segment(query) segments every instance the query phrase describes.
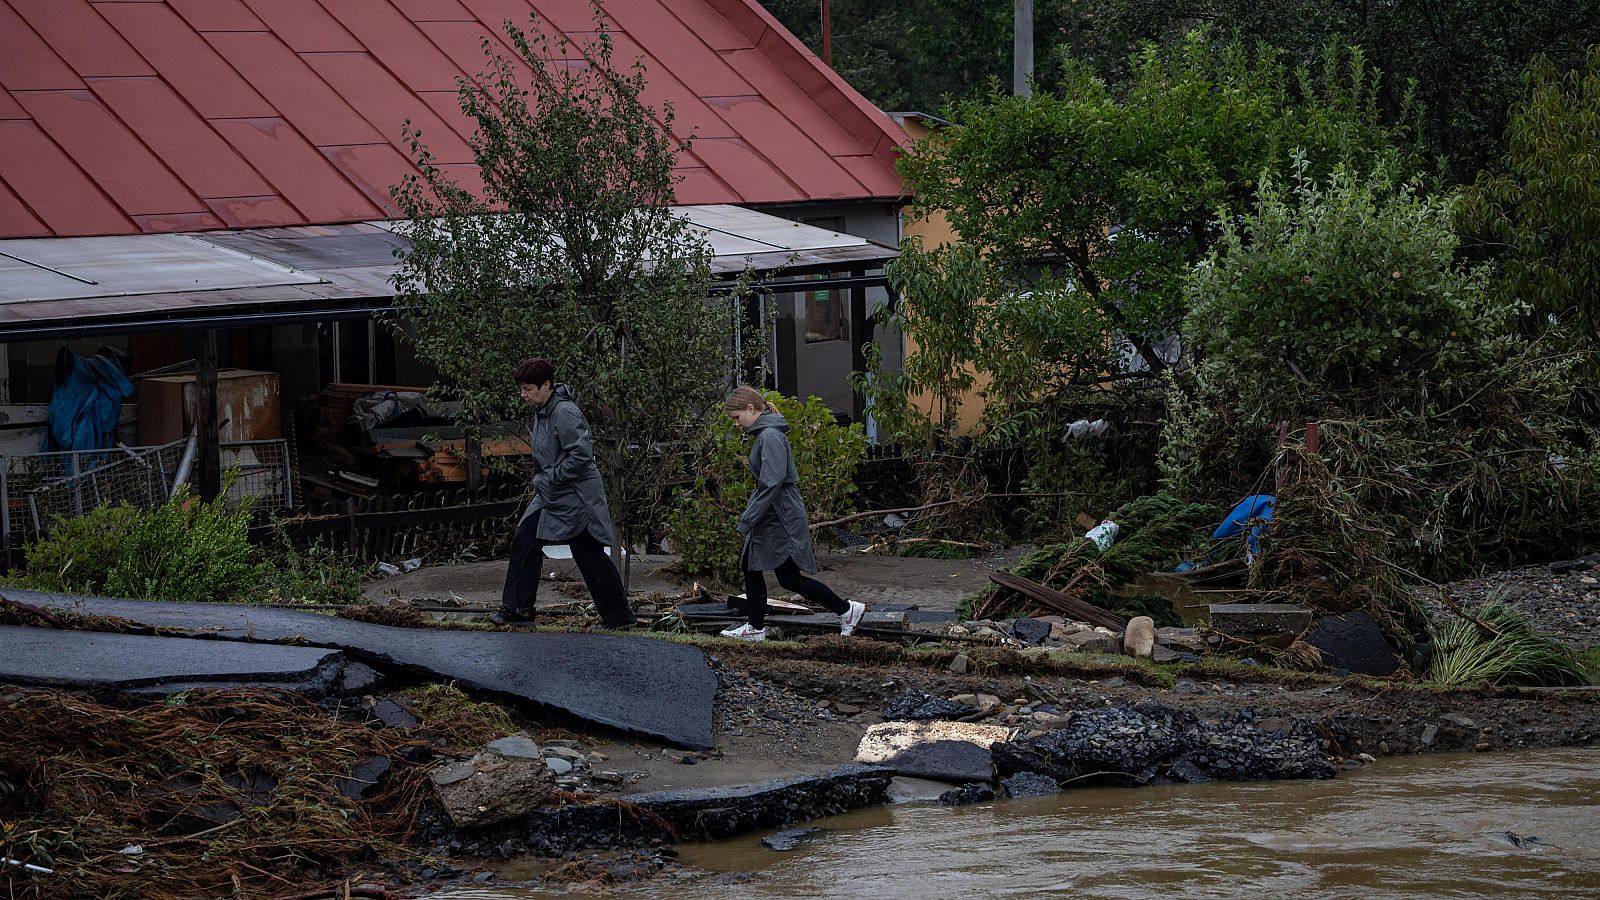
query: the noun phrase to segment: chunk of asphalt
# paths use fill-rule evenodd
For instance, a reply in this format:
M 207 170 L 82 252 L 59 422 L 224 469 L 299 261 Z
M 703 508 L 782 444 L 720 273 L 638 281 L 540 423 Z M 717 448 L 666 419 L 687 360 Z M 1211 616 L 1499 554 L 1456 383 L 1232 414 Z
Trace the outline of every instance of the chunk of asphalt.
M 576 633 L 481 632 L 399 628 L 304 612 L 241 605 L 92 598 L 4 588 L 0 595 L 28 606 L 127 619 L 152 627 L 204 631 L 207 638 L 249 643 L 241 647 L 291 641 L 301 649 L 335 648 L 378 668 L 396 667 L 424 673 L 467 689 L 507 696 L 572 715 L 586 721 L 697 750 L 713 747 L 712 714 L 717 681 L 702 651 L 690 646 L 652 638 Z M 226 656 L 213 645 L 202 657 L 222 658 Z M 51 635 L 79 634 L 48 629 Z
M 310 689 L 324 688 L 342 659 L 340 651 L 323 648 L 244 643 L 224 647 L 216 642 L 196 639 L 7 626 L 0 626 L 0 645 L 6 648 L 0 656 L 0 682 L 41 686 L 128 691 L 149 688 L 158 695 L 176 692 L 163 686 L 182 685 L 178 690 L 239 686 L 252 683 L 300 686 Z

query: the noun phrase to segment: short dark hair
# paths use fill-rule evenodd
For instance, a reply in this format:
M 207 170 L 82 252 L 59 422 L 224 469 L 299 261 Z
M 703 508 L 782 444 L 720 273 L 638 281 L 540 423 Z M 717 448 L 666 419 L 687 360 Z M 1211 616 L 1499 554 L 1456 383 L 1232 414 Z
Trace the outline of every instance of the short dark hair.
M 553 382 L 555 377 L 555 367 L 552 361 L 543 357 L 533 357 L 524 360 L 519 364 L 514 374 L 515 381 L 520 385 L 541 385 Z

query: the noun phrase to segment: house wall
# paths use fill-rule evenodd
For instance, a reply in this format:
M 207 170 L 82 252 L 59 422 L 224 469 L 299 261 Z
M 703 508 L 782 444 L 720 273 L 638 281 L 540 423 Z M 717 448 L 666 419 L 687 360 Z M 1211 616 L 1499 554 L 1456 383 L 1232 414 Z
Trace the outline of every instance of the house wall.
M 854 420 L 856 401 L 848 379 L 853 369 L 853 351 L 857 341 L 871 339 L 880 344 L 886 369 L 898 372 L 904 356 L 900 331 L 880 325 L 874 328 L 870 337 L 852 333 L 854 291 L 846 291 L 841 299 L 842 335 L 836 340 L 808 340 L 806 327 L 808 294 L 799 292 L 772 295 L 768 301 L 777 306 L 772 350 L 777 374 L 775 387 L 785 394 L 803 397 L 815 395 L 823 400 L 837 415 Z M 897 203 L 858 201 L 838 203 L 813 203 L 759 208 L 764 212 L 801 223 L 828 228 L 896 247 L 900 239 L 900 212 Z M 879 286 L 865 290 L 866 314 L 870 314 L 889 301 L 887 291 Z M 881 266 L 862 272 L 869 275 L 882 274 Z M 852 274 L 842 270 L 831 274 L 842 276 Z
M 956 243 L 959 238 L 943 212 L 935 212 L 921 219 L 905 218 L 903 228 L 906 237 L 920 236 L 925 250 Z M 963 397 L 956 419 L 956 428 L 962 432 L 968 432 L 976 426 L 983 409 L 982 393 L 988 386 L 990 379 L 985 373 L 976 373 L 973 388 Z M 894 118 L 912 140 L 921 140 L 931 133 L 927 120 L 917 115 L 895 115 Z M 933 399 L 924 393 L 910 397 L 911 405 L 925 413 L 932 413 Z M 905 354 L 917 352 L 914 337 L 904 336 L 902 340 Z

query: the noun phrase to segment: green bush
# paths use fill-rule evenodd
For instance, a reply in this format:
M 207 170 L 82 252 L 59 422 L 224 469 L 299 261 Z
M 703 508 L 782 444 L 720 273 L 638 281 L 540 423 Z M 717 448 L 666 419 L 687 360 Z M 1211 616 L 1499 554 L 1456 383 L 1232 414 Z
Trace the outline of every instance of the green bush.
M 194 602 L 248 602 L 351 603 L 361 598 L 362 571 L 319 545 L 301 552 L 280 535 L 275 546 L 265 550 L 249 542 L 250 500 L 230 510 L 225 496 L 208 502 L 191 499 L 186 486 L 168 502 L 149 509 L 123 504 L 97 507 L 81 517 L 58 519 L 47 537 L 27 547 L 25 573 L 17 582 L 24 587 L 65 593 Z
M 312 604 L 353 604 L 362 600 L 364 586 L 363 571 L 318 541 L 303 551 L 294 546 L 283 532 L 279 531 L 270 564 L 263 566 L 262 591 L 265 598 L 277 602 Z
M 715 416 L 705 437 L 708 449 L 699 467 L 692 487 L 678 491 L 667 530 L 683 564 L 690 573 L 713 575 L 735 585 L 739 579 L 738 561 L 742 543 L 736 526 L 754 485 L 746 464 L 751 441 L 725 416 Z M 851 512 L 856 470 L 865 457 L 867 443 L 861 424 L 839 425 L 832 411 L 816 396 L 803 401 L 769 392 L 768 397 L 785 417 L 807 511 L 813 522 L 836 518 Z
M 59 519 L 49 536 L 27 548 L 25 581 L 29 587 L 71 593 L 196 602 L 245 600 L 259 587 L 263 569 L 259 551 L 248 542 L 249 501 L 230 511 L 224 496 L 209 502 L 192 500 L 185 485 L 169 502 L 146 510 L 125 504 L 98 507 L 82 517 Z

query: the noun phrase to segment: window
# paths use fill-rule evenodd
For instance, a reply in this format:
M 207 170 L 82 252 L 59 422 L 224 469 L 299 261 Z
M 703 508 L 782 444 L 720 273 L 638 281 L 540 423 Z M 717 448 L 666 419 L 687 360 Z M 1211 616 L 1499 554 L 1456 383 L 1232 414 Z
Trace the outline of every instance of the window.
M 846 291 L 838 288 L 805 291 L 802 295 L 805 314 L 805 341 L 809 343 L 843 340 L 847 338 L 846 325 L 848 314 L 848 303 Z M 843 217 L 829 217 L 803 220 L 803 224 L 837 232 L 843 232 L 844 222 Z M 820 280 L 841 277 L 838 273 L 811 275 L 809 280 Z

